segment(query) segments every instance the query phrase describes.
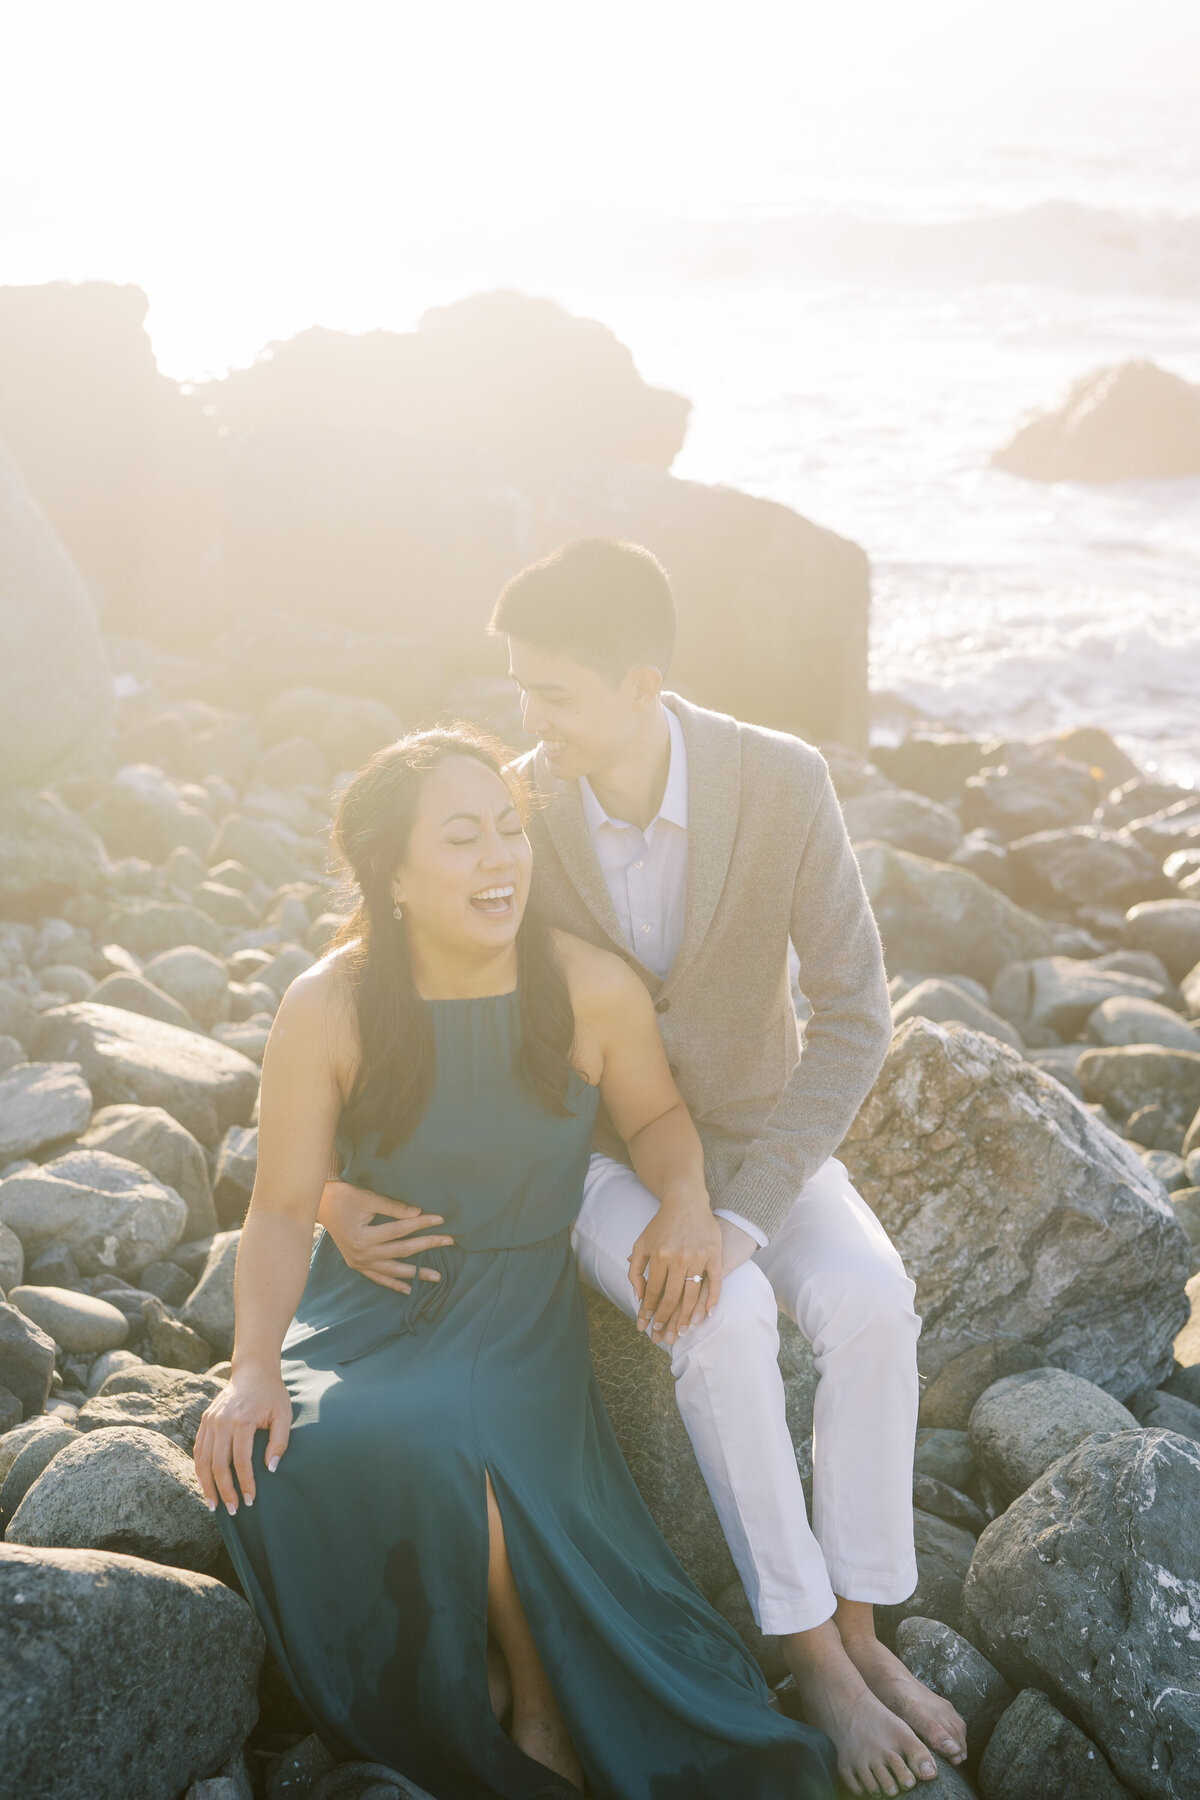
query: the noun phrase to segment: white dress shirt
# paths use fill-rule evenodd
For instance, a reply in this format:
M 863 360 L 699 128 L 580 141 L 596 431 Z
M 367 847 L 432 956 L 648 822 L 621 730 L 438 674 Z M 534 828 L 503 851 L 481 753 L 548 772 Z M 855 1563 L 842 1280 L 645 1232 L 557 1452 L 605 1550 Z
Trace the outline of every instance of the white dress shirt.
M 687 751 L 681 724 L 672 709 L 664 708 L 670 735 L 670 756 L 667 780 L 659 811 L 643 830 L 630 822 L 612 818 L 602 805 L 586 777 L 580 777 L 581 799 L 586 823 L 620 923 L 625 944 L 652 971 L 664 979 L 678 950 L 683 931 L 686 888 L 689 802 Z M 755 1224 L 728 1209 L 715 1208 L 715 1213 L 744 1229 L 762 1248 L 769 1240 Z

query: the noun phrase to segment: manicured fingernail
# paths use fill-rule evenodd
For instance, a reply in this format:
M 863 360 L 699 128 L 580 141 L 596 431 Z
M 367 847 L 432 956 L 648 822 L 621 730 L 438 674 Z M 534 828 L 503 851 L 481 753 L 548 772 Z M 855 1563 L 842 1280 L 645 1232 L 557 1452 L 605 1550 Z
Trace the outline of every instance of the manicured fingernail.
M 269 1471 L 274 1472 L 278 1466 L 279 1458 L 278 1453 L 267 1460 L 267 1467 Z
M 254 1503 L 254 1498 L 252 1494 L 245 1494 L 244 1496 L 245 1504 L 250 1508 Z
M 217 1506 L 217 1502 L 215 1499 L 206 1497 L 205 1503 L 210 1512 L 215 1512 Z
M 228 1513 L 232 1516 L 236 1514 L 237 1508 L 236 1502 L 226 1501 L 226 1508 Z

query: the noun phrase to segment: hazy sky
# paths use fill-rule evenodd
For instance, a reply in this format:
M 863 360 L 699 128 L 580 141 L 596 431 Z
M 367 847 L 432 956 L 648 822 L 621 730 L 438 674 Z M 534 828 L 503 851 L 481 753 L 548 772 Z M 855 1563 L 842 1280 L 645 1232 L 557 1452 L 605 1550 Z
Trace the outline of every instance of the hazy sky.
M 848 0 L 740 0 L 699 7 L 694 0 L 505 0 L 505 4 L 303 4 L 52 3 L 6 8 L 0 69 L 0 282 L 99 277 L 140 281 L 159 312 L 164 362 L 237 354 L 317 318 L 348 325 L 399 322 L 445 240 L 449 266 L 462 267 L 473 238 L 585 205 L 675 217 L 836 202 L 878 188 L 895 140 L 901 179 L 915 193 L 929 172 L 970 169 L 974 145 L 1005 131 L 1035 152 L 1039 139 L 1072 134 L 1080 108 L 1158 90 L 1175 103 L 1200 85 L 1200 0 Z

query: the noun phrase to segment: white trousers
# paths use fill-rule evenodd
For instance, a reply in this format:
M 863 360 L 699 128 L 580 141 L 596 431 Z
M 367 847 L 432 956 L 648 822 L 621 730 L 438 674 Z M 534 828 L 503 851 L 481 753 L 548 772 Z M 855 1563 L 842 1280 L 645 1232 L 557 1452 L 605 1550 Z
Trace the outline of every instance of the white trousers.
M 809 1629 L 833 1615 L 836 1596 L 884 1605 L 908 1598 L 918 1580 L 913 1541 L 912 1476 L 918 1393 L 915 1346 L 921 1325 L 912 1305 L 915 1288 L 887 1235 L 837 1159 L 830 1157 L 805 1185 L 778 1236 L 725 1279 L 717 1307 L 702 1324 L 690 1327 L 669 1349 L 678 1405 L 713 1503 L 760 1629 L 773 1636 Z M 582 1277 L 633 1318 L 638 1311 L 628 1269 L 632 1248 L 658 1204 L 630 1169 L 603 1155 L 593 1154 L 573 1240 Z M 815 1400 L 812 1528 L 786 1419 L 777 1322 L 780 1308 L 792 1318 L 812 1345 L 819 1378 Z

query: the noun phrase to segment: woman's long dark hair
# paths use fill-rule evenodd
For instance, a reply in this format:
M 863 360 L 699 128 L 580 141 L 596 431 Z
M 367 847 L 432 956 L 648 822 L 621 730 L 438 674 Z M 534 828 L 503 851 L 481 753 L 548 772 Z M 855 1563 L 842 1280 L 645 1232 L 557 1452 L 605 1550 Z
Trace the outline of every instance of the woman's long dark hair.
M 507 786 L 524 823 L 528 817 L 532 796 L 509 764 L 512 756 L 500 740 L 464 721 L 412 734 L 377 752 L 349 783 L 339 801 L 333 828 L 334 848 L 353 884 L 356 905 L 335 933 L 329 949 L 344 948 L 357 1017 L 361 1054 L 358 1069 L 342 1118 L 342 1129 L 356 1136 L 379 1130 L 378 1154 L 387 1154 L 411 1135 L 429 1102 L 435 1077 L 435 1045 L 431 1018 L 419 995 L 412 970 L 406 925 L 393 919 L 392 878 L 406 855 L 425 777 L 448 758 L 470 756 L 494 771 Z M 566 1117 L 575 1022 L 566 980 L 556 960 L 546 924 L 528 903 L 517 935 L 520 1036 L 519 1074 L 530 1092 L 552 1113 Z

